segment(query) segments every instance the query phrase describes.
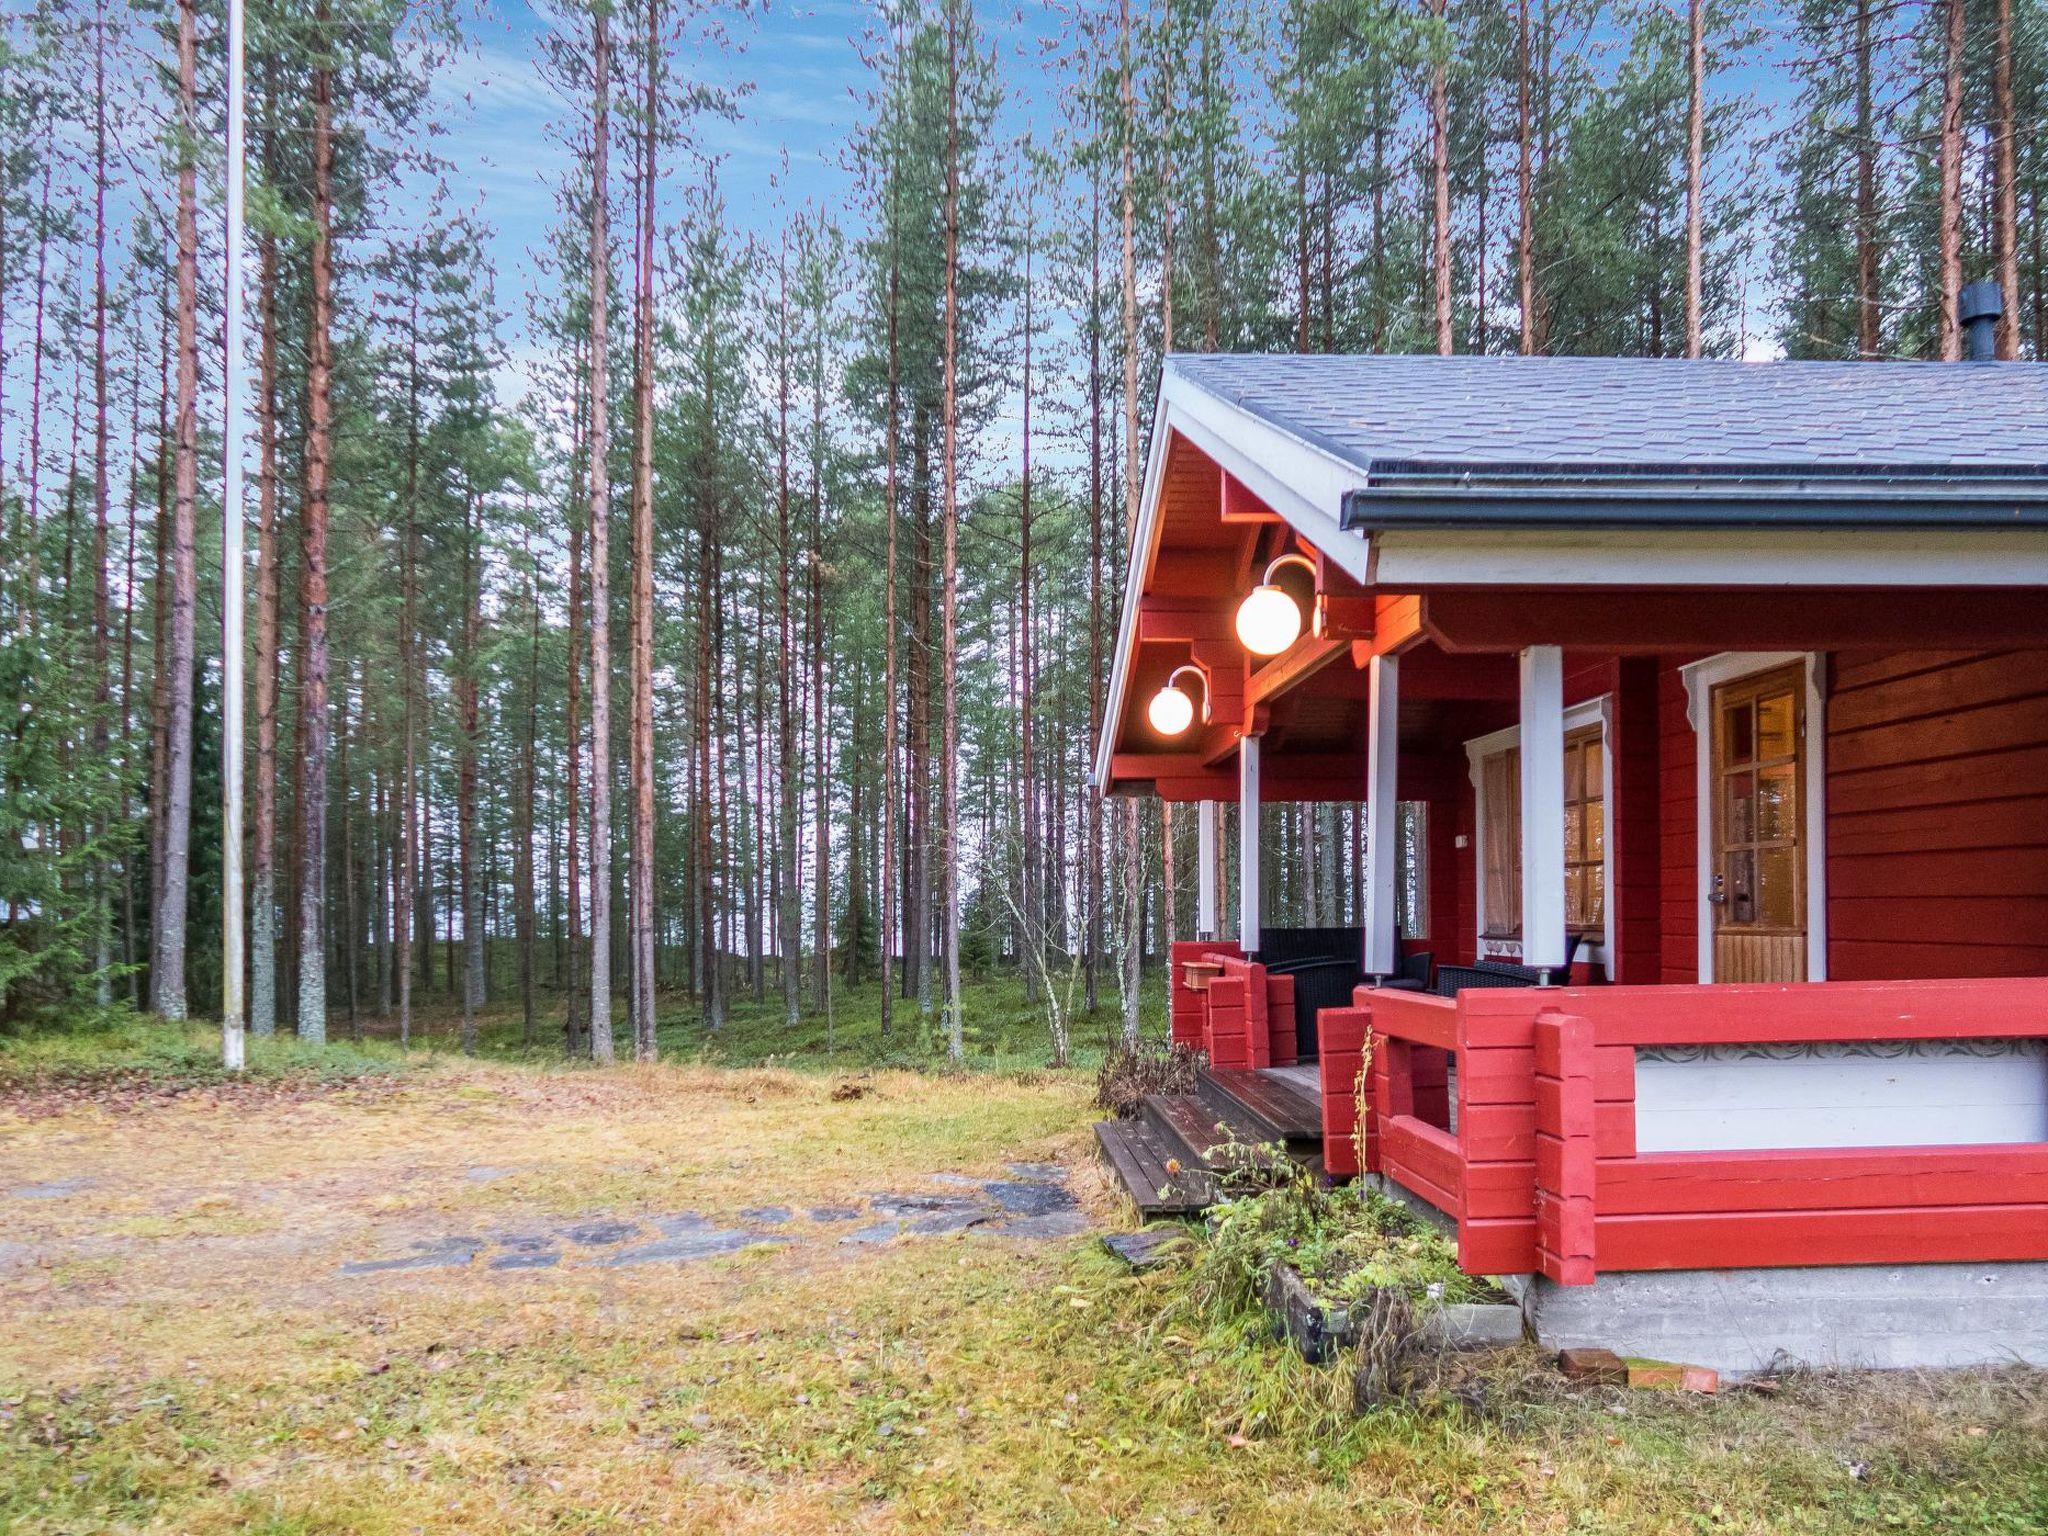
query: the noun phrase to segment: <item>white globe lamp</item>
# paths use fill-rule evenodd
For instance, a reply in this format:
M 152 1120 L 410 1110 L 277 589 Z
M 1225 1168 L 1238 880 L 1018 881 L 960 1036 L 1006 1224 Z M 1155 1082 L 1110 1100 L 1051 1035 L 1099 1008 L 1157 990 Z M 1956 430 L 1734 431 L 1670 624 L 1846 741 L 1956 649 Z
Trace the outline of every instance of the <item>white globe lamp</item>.
M 1302 609 L 1293 596 L 1275 582 L 1275 575 L 1283 566 L 1294 565 L 1309 571 L 1312 580 L 1315 572 L 1314 562 L 1296 550 L 1277 557 L 1268 564 L 1260 583 L 1242 601 L 1235 615 L 1235 631 L 1240 641 L 1252 654 L 1269 658 L 1286 652 L 1300 637 L 1303 627 Z
M 1241 643 L 1253 654 L 1268 657 L 1280 655 L 1294 644 L 1301 632 L 1301 613 L 1294 601 L 1280 586 L 1264 583 L 1255 588 L 1241 603 L 1235 618 L 1235 631 Z
M 1184 674 L 1190 674 L 1203 684 L 1206 699 L 1206 677 L 1197 666 L 1185 664 L 1176 669 L 1148 703 L 1147 718 L 1153 729 L 1164 737 L 1177 737 L 1187 730 L 1195 719 L 1195 704 L 1188 692 L 1177 685 Z

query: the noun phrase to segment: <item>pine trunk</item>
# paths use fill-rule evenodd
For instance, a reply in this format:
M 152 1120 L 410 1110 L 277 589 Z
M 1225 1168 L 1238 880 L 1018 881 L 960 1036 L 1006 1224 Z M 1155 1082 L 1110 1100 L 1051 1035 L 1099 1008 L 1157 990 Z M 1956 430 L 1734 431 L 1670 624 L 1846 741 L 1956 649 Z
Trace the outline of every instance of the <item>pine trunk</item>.
M 1430 0 L 1430 10 L 1440 26 L 1433 40 L 1434 59 L 1430 73 L 1429 122 L 1433 202 L 1432 237 L 1432 272 L 1434 299 L 1436 350 L 1441 355 L 1450 355 L 1454 348 L 1452 293 L 1452 251 L 1450 213 L 1447 37 L 1441 33 L 1448 0 Z
M 885 657 L 882 822 L 877 872 L 881 887 L 880 982 L 880 1036 L 885 1043 L 890 1039 L 894 999 L 894 959 L 897 944 L 898 888 L 895 860 L 897 835 L 898 759 L 897 703 L 898 685 L 898 539 L 900 516 L 897 479 L 900 398 L 899 315 L 900 260 L 895 165 L 889 171 L 886 349 L 887 386 L 884 455 L 885 587 Z
M 1939 357 L 1944 361 L 1959 361 L 1962 355 L 1962 338 L 1959 320 L 1963 226 L 1962 172 L 1963 150 L 1964 71 L 1967 15 L 1965 0 L 1946 0 L 1943 87 L 1939 133 Z
M 801 794 L 796 735 L 799 713 L 791 584 L 794 550 L 789 487 L 789 402 L 792 364 L 787 287 L 787 244 L 778 267 L 777 354 L 777 622 L 780 640 L 778 702 L 778 946 L 786 1025 L 794 1027 L 802 1010 L 801 932 L 801 878 L 797 823 Z
M 611 988 L 613 883 L 610 730 L 608 336 L 608 110 L 610 55 L 607 6 L 595 10 L 590 257 L 588 388 L 589 433 L 590 657 L 591 723 L 590 866 L 591 877 L 590 1012 L 592 1056 L 603 1064 L 615 1060 Z
M 1991 240 L 1993 270 L 2001 289 L 2002 308 L 1996 331 L 1996 356 L 2003 360 L 2016 360 L 2019 354 L 2019 295 L 2016 136 L 2014 113 L 2012 0 L 1996 0 L 1992 100 L 1992 139 L 1991 172 L 1992 191 Z
M 1857 280 L 1857 353 L 1864 360 L 1877 358 L 1881 344 L 1881 326 L 1877 176 L 1878 146 L 1875 129 L 1872 45 L 1873 0 L 1856 0 L 1854 31 L 1856 138 L 1855 236 Z
M 633 622 L 631 764 L 633 791 L 630 940 L 635 978 L 633 1032 L 636 1061 L 652 1061 L 656 1055 L 653 893 L 654 820 L 653 745 L 653 470 L 654 236 L 660 4 L 649 0 L 646 17 L 638 234 L 636 250 L 635 363 L 636 446 L 632 512 L 632 602 Z
M 304 641 L 300 667 L 300 861 L 298 1032 L 300 1039 L 321 1044 L 326 1038 L 325 919 L 328 718 L 327 543 L 332 432 L 332 280 L 331 226 L 333 199 L 332 73 L 323 54 L 313 73 L 313 185 L 304 502 L 301 517 L 300 598 Z M 315 11 L 317 46 L 324 50 L 333 46 L 325 0 Z
M 1685 232 L 1686 266 L 1685 312 L 1686 357 L 1695 358 L 1702 356 L 1702 305 L 1705 36 L 1704 32 L 1704 0 L 1689 0 L 1689 76 Z
M 280 588 L 278 522 L 277 323 L 277 243 L 274 235 L 265 233 L 259 248 L 258 464 L 257 611 L 254 666 L 254 687 L 257 734 L 253 816 L 250 1029 L 257 1036 L 272 1036 L 276 1029 L 278 977 L 278 919 L 276 886 L 279 671 L 278 661 Z
M 196 638 L 196 546 L 198 343 L 198 242 L 196 196 L 197 84 L 196 0 L 179 0 L 177 18 L 180 140 L 177 182 L 177 390 L 175 403 L 174 480 L 167 544 L 169 582 L 158 584 L 166 600 L 163 796 L 158 823 L 160 894 L 153 911 L 152 1008 L 163 1019 L 186 1018 L 185 933 L 189 888 Z

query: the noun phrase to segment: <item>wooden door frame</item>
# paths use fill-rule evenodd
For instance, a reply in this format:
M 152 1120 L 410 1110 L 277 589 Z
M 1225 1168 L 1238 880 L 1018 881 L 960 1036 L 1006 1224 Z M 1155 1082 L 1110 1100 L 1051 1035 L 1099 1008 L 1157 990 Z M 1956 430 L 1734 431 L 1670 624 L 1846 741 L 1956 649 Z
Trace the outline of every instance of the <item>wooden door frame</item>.
M 1803 765 L 1802 803 L 1806 909 L 1806 980 L 1827 980 L 1827 933 L 1825 747 L 1826 655 L 1818 652 L 1774 652 L 1723 652 L 1680 667 L 1687 694 L 1687 716 L 1695 735 L 1697 851 L 1697 975 L 1702 984 L 1714 981 L 1714 914 L 1710 897 L 1714 867 L 1714 831 L 1713 694 L 1721 685 L 1799 664 L 1805 683 L 1801 750 Z

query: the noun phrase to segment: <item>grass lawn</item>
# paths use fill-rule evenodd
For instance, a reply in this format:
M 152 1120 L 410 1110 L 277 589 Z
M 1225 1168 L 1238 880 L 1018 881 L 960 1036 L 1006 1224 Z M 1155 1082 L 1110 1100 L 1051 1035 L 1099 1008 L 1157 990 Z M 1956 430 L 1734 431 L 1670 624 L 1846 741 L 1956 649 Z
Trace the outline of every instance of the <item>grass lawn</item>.
M 1093 1240 L 997 1219 L 890 1237 L 890 1199 L 913 1196 L 905 1228 L 1062 1165 L 1065 1188 L 1095 1227 L 1128 1224 L 1091 1157 L 1089 1073 L 1046 1070 L 1043 1022 L 994 995 L 970 1035 L 977 1072 L 952 1075 L 886 1064 L 917 1045 L 880 1049 L 871 995 L 848 1002 L 827 1052 L 819 1026 L 789 1037 L 766 1008 L 706 1042 L 687 1008 L 664 1016 L 664 1064 L 601 1072 L 522 1057 L 517 1018 L 492 1015 L 481 1059 L 342 1044 L 314 1063 L 289 1043 L 263 1044 L 248 1083 L 217 1082 L 206 1034 L 126 1029 L 0 1046 L 0 1531 L 349 1532 L 1405 1532 L 2040 1531 L 2048 1528 L 2048 1374 L 2012 1370 L 1936 1377 L 1788 1378 L 1779 1391 L 1698 1399 L 1565 1388 L 1532 1360 L 1513 1362 L 1467 1398 L 1351 1420 L 1341 1373 L 1307 1369 L 1242 1319 L 1201 1312 L 1173 1273 L 1130 1277 Z

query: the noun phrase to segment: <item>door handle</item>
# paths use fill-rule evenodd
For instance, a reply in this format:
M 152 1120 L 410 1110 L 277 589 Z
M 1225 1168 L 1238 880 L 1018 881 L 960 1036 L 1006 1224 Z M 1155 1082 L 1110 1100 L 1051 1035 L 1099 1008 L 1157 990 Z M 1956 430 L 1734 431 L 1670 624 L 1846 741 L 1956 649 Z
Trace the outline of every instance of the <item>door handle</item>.
M 1710 903 L 1717 906 L 1726 905 L 1729 899 L 1725 889 L 1725 877 L 1717 872 L 1712 879 L 1712 886 L 1707 898 Z

